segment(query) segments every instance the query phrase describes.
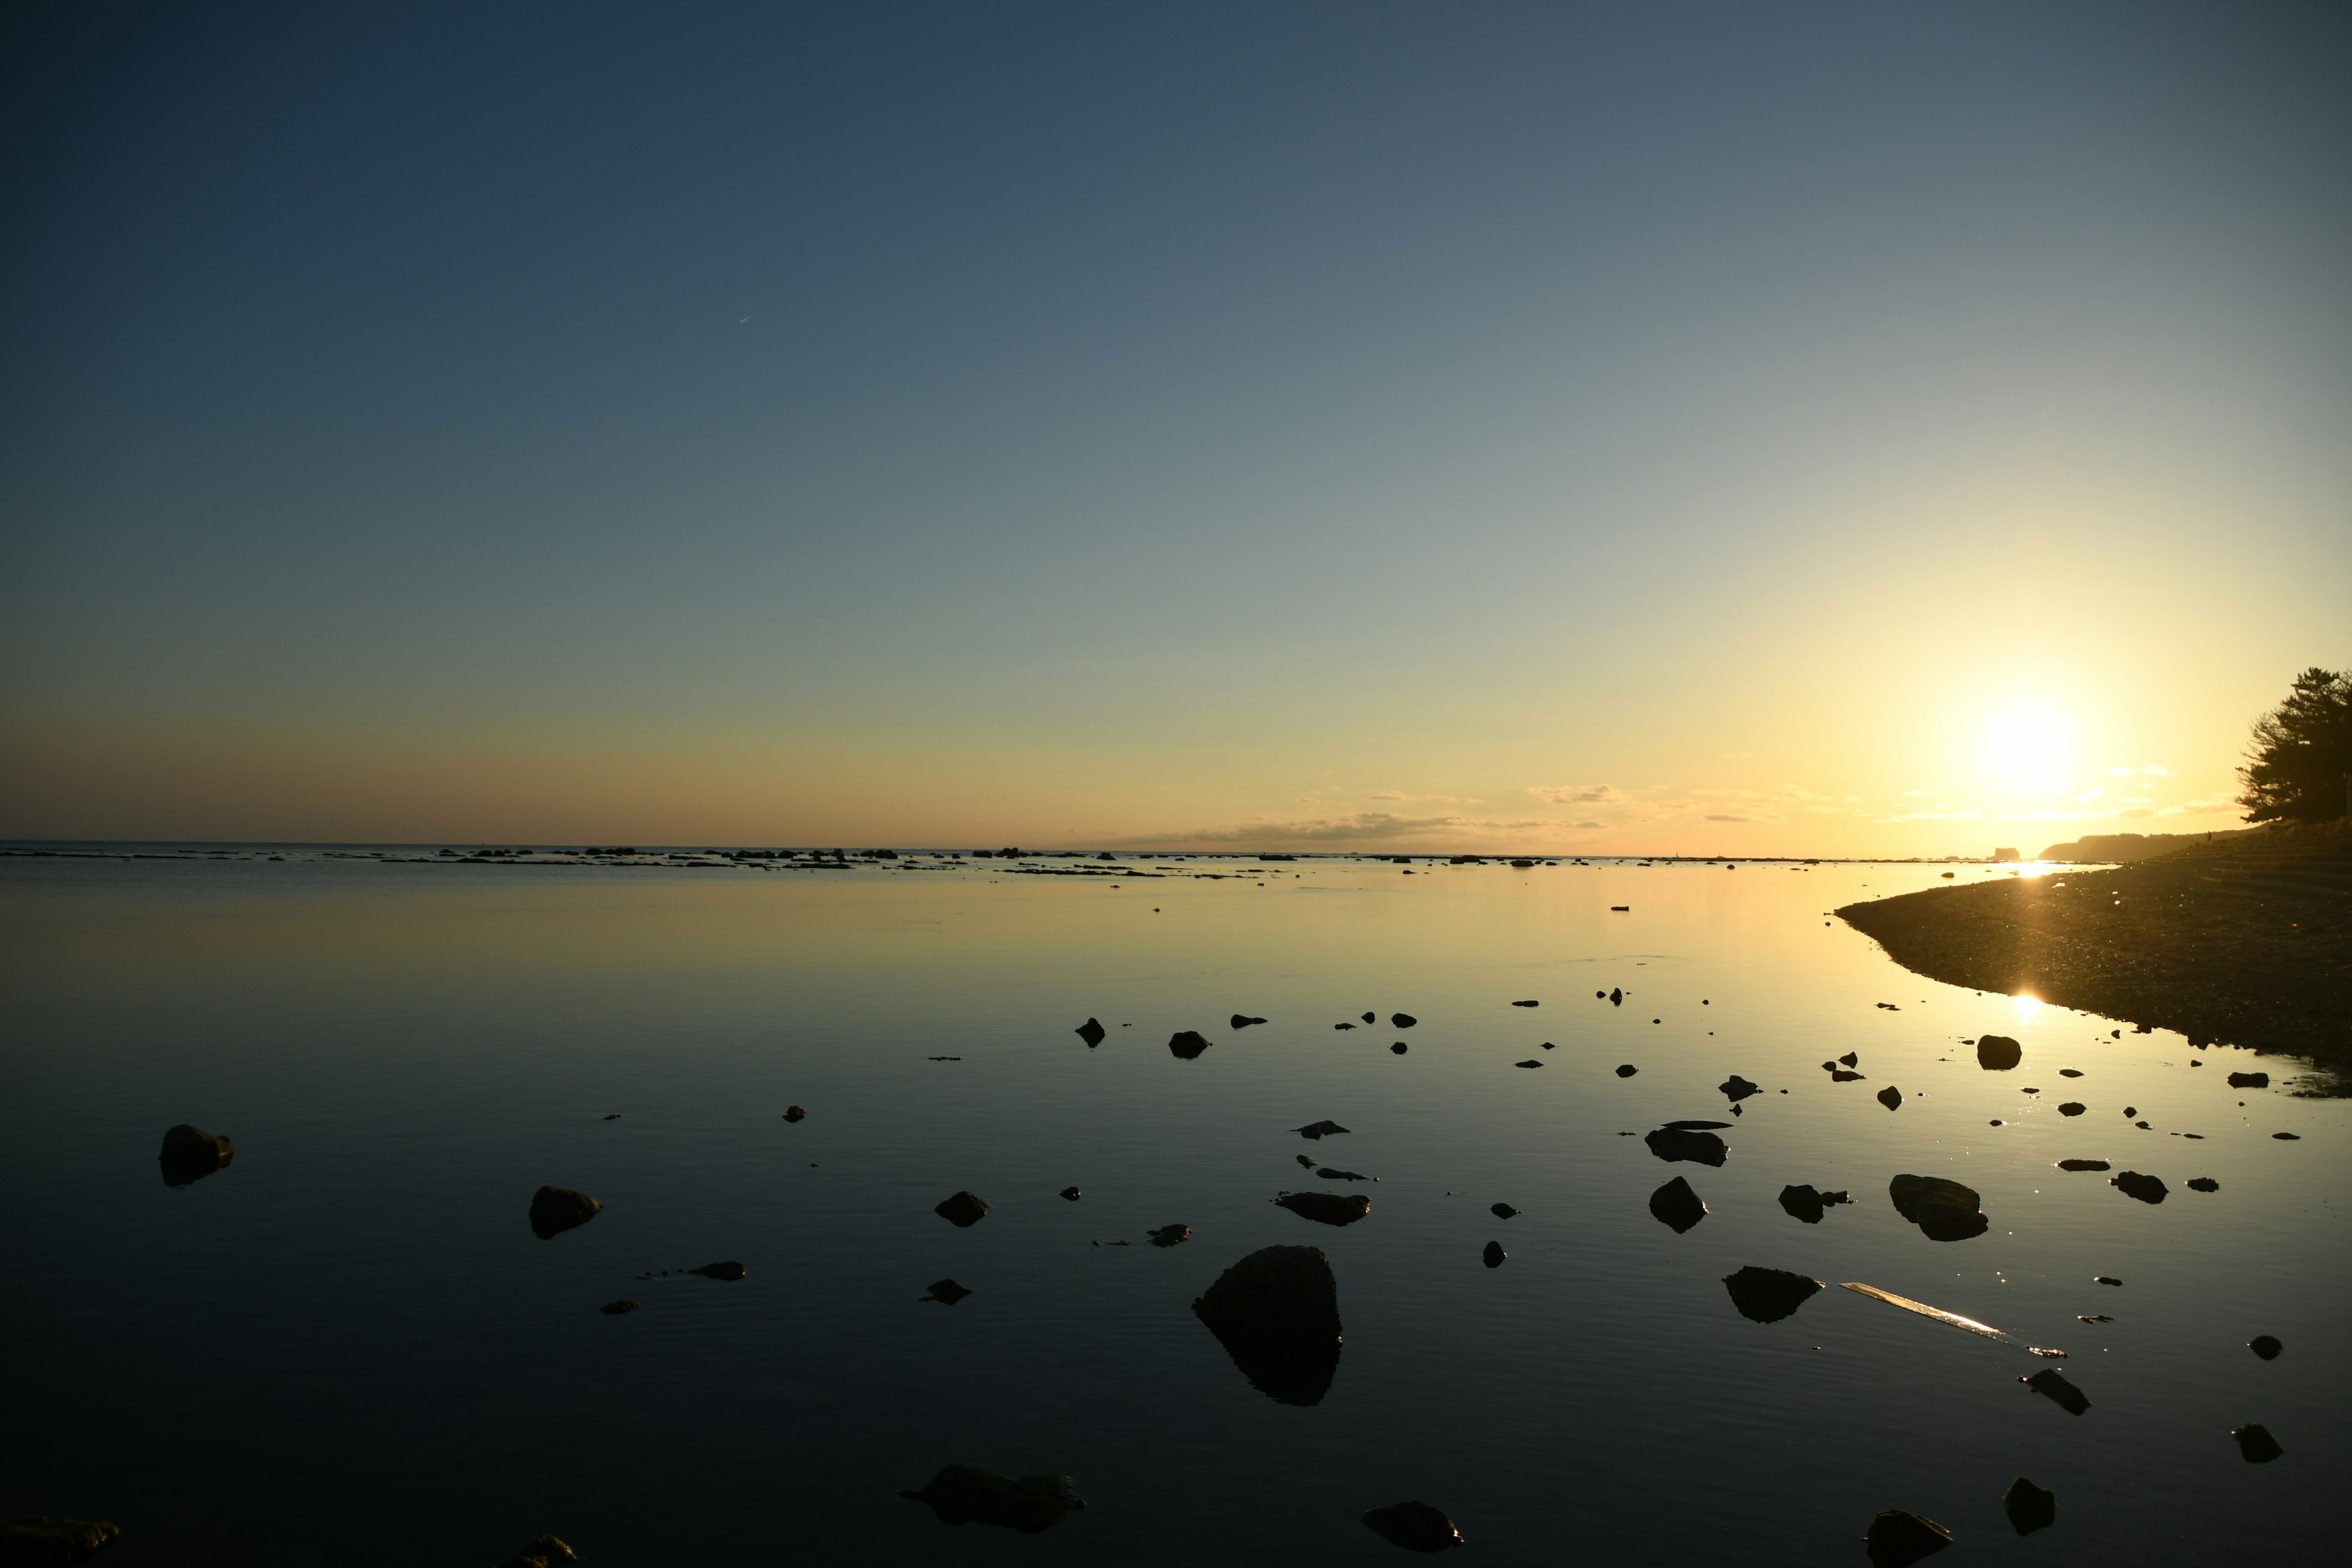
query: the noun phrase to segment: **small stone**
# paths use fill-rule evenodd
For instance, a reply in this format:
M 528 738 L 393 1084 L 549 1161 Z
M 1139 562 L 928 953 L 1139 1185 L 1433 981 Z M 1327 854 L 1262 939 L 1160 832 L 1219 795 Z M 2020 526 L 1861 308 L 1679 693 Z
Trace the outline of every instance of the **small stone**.
M 1735 1102 L 1762 1093 L 1760 1086 L 1735 1073 L 1718 1087 L 1718 1090 Z
M 1648 1207 L 1654 1217 L 1679 1234 L 1685 1234 L 1706 1217 L 1710 1211 L 1685 1177 L 1677 1176 L 1656 1189 L 1648 1199 Z
M 1865 1076 L 1854 1071 L 1841 1068 L 1832 1071 L 1832 1081 L 1841 1083 L 1864 1080 Z
M 1968 1239 L 1984 1233 L 1990 1222 L 1979 1211 L 1980 1198 L 1977 1191 L 1946 1179 L 1905 1173 L 1891 1179 L 1888 1194 L 1898 1212 L 1932 1239 L 1942 1242 Z
M 1538 1068 L 1544 1065 L 1539 1059 L 1529 1058 L 1514 1064 L 1517 1068 Z
M 1075 1184 L 1061 1190 L 1059 1195 L 1066 1200 L 1073 1202 L 1078 1201 L 1083 1197 L 1082 1190 Z
M 234 1145 L 228 1138 L 211 1135 L 190 1124 L 175 1124 L 164 1133 L 158 1158 L 164 1184 L 174 1187 L 186 1186 L 228 1165 L 234 1158 Z
M 1229 1026 L 1236 1030 L 1255 1025 L 1261 1025 L 1268 1022 L 1265 1017 L 1246 1016 L 1236 1013 L 1231 1016 Z
M 2063 1159 L 2055 1163 L 2056 1168 L 2071 1172 L 2103 1172 L 2111 1169 L 2110 1163 L 2103 1160 L 2086 1159 Z
M 960 1191 L 935 1205 L 934 1212 L 960 1228 L 969 1227 L 985 1215 L 989 1210 L 988 1203 L 968 1190 Z
M 1836 1059 L 1841 1063 L 1850 1068 L 1858 1067 L 1858 1052 L 1849 1052 Z
M 2284 1131 L 2272 1134 L 2273 1138 L 2277 1141 L 2300 1141 L 2300 1135 Z
M 1176 1224 L 1170 1224 L 1147 1232 L 1148 1238 L 1153 1246 L 1165 1248 L 1176 1246 L 1190 1238 L 1192 1234 L 1191 1226 Z
M 1342 1031 L 1353 1030 L 1357 1026 L 1352 1022 L 1343 1021 L 1333 1025 L 1334 1030 Z
M 797 1105 L 788 1107 L 782 1119 L 796 1123 L 805 1119 L 807 1113 L 803 1108 Z
M 1636 1074 L 1639 1068 L 1631 1064 L 1622 1064 L 1614 1069 L 1615 1075 L 1622 1079 L 1628 1079 Z
M 618 1120 L 622 1119 L 621 1113 L 609 1113 L 602 1118 L 602 1120 L 608 1121 Z
M 625 1299 L 609 1302 L 602 1306 L 599 1310 L 604 1315 L 618 1316 L 639 1310 L 640 1304 L 633 1300 Z
M 530 1207 L 530 1222 L 534 1234 L 543 1240 L 586 1223 L 601 1211 L 602 1205 L 587 1194 L 546 1184 L 535 1193 Z
M 1507 1258 L 1508 1255 L 1499 1243 L 1490 1240 L 1484 1247 L 1482 1257 L 1485 1266 L 1490 1268 L 1498 1268 Z
M 1786 1270 L 1747 1266 L 1722 1279 L 1740 1315 L 1759 1323 L 1771 1323 L 1790 1317 L 1823 1287 L 1821 1281 Z
M 2267 1463 L 2283 1456 L 2283 1448 L 2273 1436 L 2260 1424 L 2251 1423 L 2231 1431 L 2231 1436 L 2238 1441 L 2243 1458 L 2249 1463 Z
M 2233 1072 L 2227 1077 L 2230 1087 L 2236 1088 L 2266 1089 L 2269 1085 L 2269 1076 L 2266 1071 Z
M 1408 1047 L 1404 1042 L 1396 1042 L 1390 1047 L 1393 1055 L 1402 1055 L 1407 1053 Z
M 1107 1031 L 1096 1017 L 1090 1016 L 1075 1031 L 1091 1049 L 1097 1047 L 1107 1036 Z
M 1085 1509 L 1068 1476 L 1035 1476 L 1012 1479 L 966 1465 L 945 1466 L 921 1490 L 902 1490 L 899 1496 L 929 1505 L 940 1521 L 955 1526 L 976 1521 L 1034 1534 L 1049 1528 L 1071 1512 Z
M 1880 1090 L 1874 1098 L 1891 1111 L 1899 1109 L 1904 1098 L 1896 1086 L 1889 1085 Z
M 2259 1357 L 2266 1361 L 2275 1360 L 2282 1352 L 2284 1347 L 2281 1342 L 2273 1336 L 2264 1334 L 2248 1342 L 2248 1347 Z
M 2132 1171 L 2124 1171 L 2111 1177 L 2111 1184 L 2131 1197 L 2147 1204 L 2155 1205 L 2162 1203 L 2168 1195 L 2168 1188 L 2158 1177 Z
M 2086 1106 L 2081 1102 L 2069 1101 L 2059 1104 L 2058 1109 L 2060 1115 L 2070 1118 L 2084 1115 L 2086 1110 Z
M 1391 1015 L 1391 1020 L 1392 1026 L 1399 1028 L 1407 1028 L 1416 1026 L 1418 1019 L 1413 1016 L 1400 1012 Z
M 2217 1180 L 2208 1177 L 2197 1177 L 2189 1179 L 2186 1184 L 2190 1190 L 2209 1194 L 2220 1191 L 2220 1184 Z
M 1328 1167 L 1317 1168 L 1316 1174 L 1321 1179 L 1342 1180 L 1351 1181 L 1378 1180 L 1360 1173 Z
M 1185 1030 L 1172 1035 L 1168 1046 L 1171 1054 L 1180 1059 L 1188 1060 L 1197 1059 L 1212 1044 L 1196 1031 Z
M 1497 1218 L 1507 1220 L 1522 1212 L 1507 1203 L 1499 1202 L 1490 1205 L 1490 1210 Z
M 2021 1537 L 2054 1525 L 2054 1493 L 2021 1476 L 2014 1479 L 2003 1497 L 2003 1508 L 2016 1531 Z
M 1454 1522 L 1440 1510 L 1416 1500 L 1366 1510 L 1360 1517 L 1365 1525 L 1391 1544 L 1413 1552 L 1434 1552 L 1465 1545 Z
M 2059 1076 L 2074 1079 L 2078 1079 L 2085 1075 L 2081 1070 L 2069 1068 L 2058 1069 Z
M 1530 999 L 1527 1000 L 1515 1001 L 1509 1005 L 1517 1007 L 1532 1008 L 1540 1005 L 1538 1000 Z
M 48 1516 L 30 1516 L 0 1521 L 0 1562 L 15 1564 L 68 1564 L 80 1563 L 114 1542 L 121 1532 L 112 1522 L 72 1520 Z
M 2019 1380 L 2037 1393 L 2048 1397 L 2073 1415 L 2079 1416 L 2091 1407 L 2090 1403 L 2079 1388 L 2052 1367 Z
M 2116 1278 L 2102 1275 L 2094 1277 L 2093 1282 L 2112 1287 L 2121 1288 L 2124 1282 Z
M 918 1300 L 951 1306 L 971 1294 L 971 1290 L 951 1278 L 933 1281 L 928 1288 L 928 1293 Z
M 721 1281 L 739 1281 L 747 1277 L 748 1269 L 740 1261 L 724 1260 L 710 1263 L 688 1270 L 688 1273 Z
M 1375 1013 L 1368 1012 L 1360 1016 L 1361 1022 L 1368 1025 L 1378 1022 Z
M 1308 1139 L 1319 1139 L 1326 1136 L 1349 1133 L 1349 1130 L 1327 1119 L 1291 1130 Z
M 1903 1510 L 1887 1510 L 1875 1516 L 1866 1534 L 1867 1554 L 1873 1568 L 1904 1568 L 1945 1549 L 1952 1542 L 1951 1532 L 1939 1523 Z
M 1366 1217 L 1371 1205 L 1366 1195 L 1301 1192 L 1283 1194 L 1275 1200 L 1276 1204 L 1302 1217 L 1335 1226 L 1344 1226 Z
M 1783 1187 L 1778 1200 L 1784 1212 L 1806 1224 L 1818 1224 L 1822 1216 L 1824 1206 L 1822 1195 L 1810 1184 L 1791 1184 Z

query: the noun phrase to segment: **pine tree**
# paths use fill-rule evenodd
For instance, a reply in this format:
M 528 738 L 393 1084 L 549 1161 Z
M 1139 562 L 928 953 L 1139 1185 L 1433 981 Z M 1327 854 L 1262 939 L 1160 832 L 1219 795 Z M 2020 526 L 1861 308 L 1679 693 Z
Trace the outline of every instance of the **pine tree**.
M 2237 771 L 2244 792 L 2237 798 L 2250 822 L 2319 822 L 2347 816 L 2347 774 L 2352 774 L 2352 672 L 2332 672 L 2314 666 L 2297 677 L 2285 701 L 2254 723 L 2247 763 Z

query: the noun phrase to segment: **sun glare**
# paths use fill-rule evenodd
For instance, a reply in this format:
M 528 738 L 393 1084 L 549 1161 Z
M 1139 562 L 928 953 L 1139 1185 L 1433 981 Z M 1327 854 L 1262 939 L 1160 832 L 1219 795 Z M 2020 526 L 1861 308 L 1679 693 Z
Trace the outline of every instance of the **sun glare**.
M 2016 788 L 2058 788 L 2072 754 L 2072 735 L 2063 718 L 2044 708 L 2030 704 L 2011 709 L 1994 721 L 1985 738 L 1986 760 L 1997 777 Z

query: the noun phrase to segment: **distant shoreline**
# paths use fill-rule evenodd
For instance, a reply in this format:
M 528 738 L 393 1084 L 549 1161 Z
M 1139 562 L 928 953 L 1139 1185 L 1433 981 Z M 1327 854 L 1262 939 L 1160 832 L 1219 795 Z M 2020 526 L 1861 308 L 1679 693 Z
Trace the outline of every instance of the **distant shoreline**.
M 2003 994 L 2032 994 L 2043 1001 L 2140 1026 L 2178 1030 L 2195 1043 L 2224 1043 L 2309 1058 L 2328 1075 L 2309 1088 L 2322 1093 L 2352 1094 L 2352 835 L 2340 822 L 2231 837 L 2108 871 L 2071 870 L 1919 892 L 1845 906 L 1835 912 L 1906 968 L 1938 982 Z

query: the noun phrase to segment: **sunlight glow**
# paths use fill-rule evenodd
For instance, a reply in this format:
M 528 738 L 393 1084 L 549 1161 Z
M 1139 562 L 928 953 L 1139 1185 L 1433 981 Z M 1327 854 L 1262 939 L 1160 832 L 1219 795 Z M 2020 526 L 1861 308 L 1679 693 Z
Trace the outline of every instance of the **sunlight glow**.
M 2045 1005 L 2042 1000 L 2029 994 L 2020 994 L 2011 997 L 2017 1022 L 2021 1025 L 2032 1025 Z
M 2013 788 L 2043 792 L 2066 787 L 2062 776 L 2073 756 L 2073 734 L 2061 716 L 2037 704 L 2022 704 L 2003 713 L 1989 727 L 1984 742 L 1986 761 L 1995 775 Z

